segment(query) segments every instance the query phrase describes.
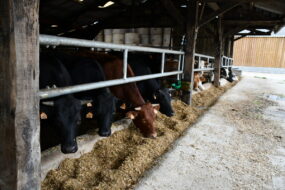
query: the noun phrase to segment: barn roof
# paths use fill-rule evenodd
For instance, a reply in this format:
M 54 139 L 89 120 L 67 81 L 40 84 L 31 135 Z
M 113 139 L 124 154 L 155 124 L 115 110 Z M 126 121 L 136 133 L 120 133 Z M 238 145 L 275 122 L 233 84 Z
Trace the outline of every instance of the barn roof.
M 109 6 L 104 6 L 111 1 L 105 0 L 41 0 L 40 11 L 40 32 L 44 34 L 49 34 L 74 37 L 92 39 L 101 29 L 108 28 L 126 28 L 149 27 L 174 27 L 178 25 L 185 26 L 186 4 L 186 0 L 112 0 L 113 4 Z M 223 21 L 225 24 L 225 29 L 235 34 L 244 29 L 250 30 L 252 35 L 261 35 L 268 34 L 272 31 L 277 31 L 285 24 L 285 0 L 280 0 L 201 0 L 200 9 L 204 9 L 204 13 L 201 19 L 201 23 L 211 21 L 217 16 L 223 13 Z M 262 32 L 255 29 L 268 29 L 269 32 Z M 207 24 L 203 25 L 200 27 L 207 27 Z

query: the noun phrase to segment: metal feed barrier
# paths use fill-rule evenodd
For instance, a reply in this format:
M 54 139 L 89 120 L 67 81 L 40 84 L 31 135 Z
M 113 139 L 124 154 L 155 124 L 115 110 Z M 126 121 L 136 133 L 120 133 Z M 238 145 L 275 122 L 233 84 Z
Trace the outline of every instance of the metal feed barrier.
M 55 47 L 56 46 L 86 47 L 89 48 L 104 48 L 120 50 L 124 50 L 124 55 L 123 78 L 119 79 L 97 82 L 91 83 L 53 89 L 42 89 L 39 93 L 40 99 L 46 99 L 68 94 L 90 90 L 124 84 L 134 82 L 150 79 L 169 76 L 174 75 L 179 75 L 183 73 L 184 61 L 184 52 L 180 51 L 176 51 L 156 48 L 144 47 L 133 46 L 100 42 L 88 40 L 76 39 L 72 38 L 60 37 L 48 35 L 40 35 L 39 39 L 41 45 L 46 45 Z M 161 66 L 161 73 L 140 76 L 132 77 L 127 77 L 127 60 L 129 51 L 135 51 L 157 53 L 162 53 Z M 165 58 L 165 54 L 170 54 L 179 55 L 179 61 L 177 71 L 168 72 L 164 72 Z
M 214 63 L 215 57 L 210 56 L 201 54 L 195 53 L 195 60 L 197 57 L 198 61 L 198 68 L 194 69 L 194 72 L 199 71 L 213 71 L 214 69 Z M 201 65 L 201 61 L 203 60 L 206 60 L 208 64 L 206 67 Z
M 221 67 L 232 67 L 233 65 L 233 58 L 228 57 L 224 56 L 222 58 Z

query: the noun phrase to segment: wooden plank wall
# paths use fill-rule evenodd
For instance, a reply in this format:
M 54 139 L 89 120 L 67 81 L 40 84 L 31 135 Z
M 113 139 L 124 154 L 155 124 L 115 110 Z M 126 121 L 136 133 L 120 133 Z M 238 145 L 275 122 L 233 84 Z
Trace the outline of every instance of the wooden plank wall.
M 285 68 L 285 37 L 246 37 L 239 40 L 235 41 L 234 46 L 234 65 L 239 66 L 243 66 L 264 67 Z

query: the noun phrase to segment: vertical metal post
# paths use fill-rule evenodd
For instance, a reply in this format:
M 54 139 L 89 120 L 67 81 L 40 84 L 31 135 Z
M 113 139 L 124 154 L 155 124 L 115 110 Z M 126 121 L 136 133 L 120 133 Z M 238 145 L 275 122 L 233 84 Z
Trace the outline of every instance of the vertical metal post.
M 208 62 L 207 67 L 211 66 L 210 65 L 210 60 L 208 56 L 207 60 L 207 64 Z
M 128 49 L 125 49 L 124 52 L 124 58 L 123 73 L 123 78 L 126 79 L 127 79 L 127 70 L 128 56 Z
M 161 73 L 164 73 L 165 57 L 165 53 L 162 53 L 161 67 Z
M 198 57 L 198 68 L 201 68 L 201 64 L 200 66 L 201 61 L 201 57 L 199 55 Z
M 179 55 L 178 66 L 177 70 L 180 71 L 181 70 L 180 66 L 181 68 L 181 64 L 182 58 L 181 60 L 182 56 L 182 55 Z M 177 80 L 181 79 L 180 78 L 180 75 L 177 75 Z M 184 57 L 185 56 L 183 56 L 183 57 Z

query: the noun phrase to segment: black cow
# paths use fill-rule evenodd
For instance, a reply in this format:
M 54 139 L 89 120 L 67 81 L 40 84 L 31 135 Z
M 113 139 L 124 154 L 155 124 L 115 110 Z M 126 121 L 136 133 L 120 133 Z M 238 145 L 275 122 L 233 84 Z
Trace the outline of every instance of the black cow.
M 77 125 L 80 121 L 80 113 L 81 105 L 80 100 L 76 99 L 73 95 L 64 95 L 52 99 L 42 100 L 40 106 L 41 112 L 45 112 L 48 116 L 48 117 L 58 129 L 61 137 L 61 151 L 64 153 L 75 153 L 78 149 L 76 139 L 76 129 Z M 53 86 L 60 87 L 70 86 L 72 83 L 70 76 L 63 64 L 51 53 L 40 53 L 40 89 L 42 89 Z M 49 105 L 46 104 L 49 103 Z
M 227 79 L 229 82 L 238 81 L 238 79 L 234 72 L 233 72 L 231 67 L 229 67 L 229 75 Z
M 171 98 L 168 89 L 164 88 L 160 88 L 160 84 L 158 79 L 148 79 L 150 80 L 146 80 L 137 82 L 137 85 L 141 93 L 141 94 L 146 101 L 150 101 L 152 103 L 160 104 L 160 112 L 168 116 L 173 116 L 174 113 L 171 104 Z M 136 76 L 147 75 L 160 72 L 161 64 L 161 56 L 159 55 L 155 56 L 151 55 L 136 53 L 129 53 L 128 56 L 128 63 L 131 67 L 133 69 L 134 73 Z
M 227 68 L 223 68 L 223 66 L 220 71 L 220 77 L 226 79 L 229 77 L 228 71 L 229 72 Z
M 99 128 L 99 135 L 105 137 L 111 135 L 111 127 L 113 115 L 115 109 L 114 105 L 115 103 L 115 99 L 113 95 L 107 91 L 107 87 L 78 93 L 74 94 L 76 98 L 83 100 L 92 100 L 92 111 L 97 121 Z M 58 55 L 63 61 L 71 76 L 74 85 L 84 84 L 87 83 L 91 83 L 105 80 L 105 76 L 101 66 L 96 60 L 86 57 L 78 56 L 69 54 L 58 53 Z
M 223 78 L 229 81 L 230 82 L 232 82 L 238 80 L 234 72 L 233 72 L 231 67 L 227 68 L 221 68 L 221 78 Z

